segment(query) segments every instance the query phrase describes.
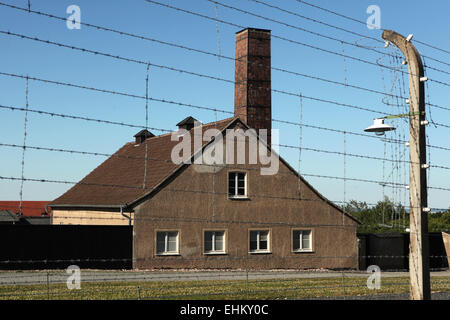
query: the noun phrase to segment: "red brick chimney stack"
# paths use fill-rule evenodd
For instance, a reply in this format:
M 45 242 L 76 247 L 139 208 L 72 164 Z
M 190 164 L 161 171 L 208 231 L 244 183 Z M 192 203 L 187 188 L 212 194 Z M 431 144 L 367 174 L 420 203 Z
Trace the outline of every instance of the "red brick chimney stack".
M 270 43 L 271 37 L 270 30 L 248 28 L 236 33 L 235 74 L 235 116 L 237 116 L 251 128 L 256 129 L 258 133 L 260 129 L 268 129 L 268 142 L 270 146 L 271 137 L 270 133 L 271 127 L 271 50 Z

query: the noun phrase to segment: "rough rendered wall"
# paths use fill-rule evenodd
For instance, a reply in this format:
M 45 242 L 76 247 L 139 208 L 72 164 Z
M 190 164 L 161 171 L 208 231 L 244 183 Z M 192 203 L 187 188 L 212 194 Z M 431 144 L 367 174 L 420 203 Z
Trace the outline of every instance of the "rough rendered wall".
M 176 178 L 158 193 L 135 208 L 134 267 L 140 269 L 165 268 L 223 268 L 258 269 L 291 268 L 305 269 L 312 268 L 357 268 L 357 251 L 356 222 L 325 202 L 303 182 L 300 186 L 302 200 L 299 200 L 298 189 L 299 179 L 285 166 L 281 164 L 279 174 L 272 176 L 260 176 L 259 165 L 233 165 L 233 169 L 225 167 L 214 174 L 206 172 L 200 173 L 195 165 L 190 165 Z M 155 248 L 156 230 L 178 230 L 180 235 L 180 250 L 178 256 L 157 256 Z M 245 200 L 232 200 L 228 198 L 228 172 L 239 166 L 247 172 L 249 198 Z M 203 250 L 203 238 L 204 230 L 226 230 L 226 243 L 227 251 L 225 255 L 204 255 Z M 249 229 L 270 229 L 271 253 L 257 254 L 249 253 Z M 313 233 L 313 253 L 293 253 L 291 236 L 293 227 L 311 229 Z

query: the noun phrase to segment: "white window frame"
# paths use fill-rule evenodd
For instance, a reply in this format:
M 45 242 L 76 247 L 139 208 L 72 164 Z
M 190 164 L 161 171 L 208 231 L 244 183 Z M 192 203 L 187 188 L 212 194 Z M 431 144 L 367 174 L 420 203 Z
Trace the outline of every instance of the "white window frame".
M 247 186 L 248 180 L 248 176 L 247 172 L 243 171 L 229 171 L 228 174 L 228 197 L 231 199 L 244 199 L 248 198 L 248 190 Z M 244 195 L 239 195 L 237 194 L 238 190 L 238 174 L 244 174 Z M 230 196 L 229 192 L 230 180 L 230 174 L 234 174 L 235 179 L 234 184 L 235 182 L 234 190 L 235 188 L 235 194 Z
M 292 231 L 292 248 L 293 252 L 313 252 L 313 230 L 309 229 L 295 229 L 293 230 Z M 308 248 L 303 248 L 303 235 L 305 232 L 309 232 L 309 239 L 310 247 Z M 294 241 L 298 241 L 297 240 L 299 241 L 299 248 L 297 249 L 294 248 Z M 299 232 L 299 239 L 295 239 L 294 236 L 295 232 Z
M 271 230 L 249 230 L 249 236 L 248 241 L 249 249 L 249 253 L 271 253 Z M 261 232 L 267 232 L 267 249 L 260 249 L 260 240 Z M 253 232 L 257 232 L 257 238 L 256 242 L 257 244 L 257 248 L 253 250 L 251 248 L 251 233 Z
M 210 255 L 217 254 L 226 254 L 226 230 L 205 230 L 204 233 L 204 241 L 203 245 L 204 249 L 204 254 L 212 254 Z M 223 233 L 223 250 L 216 250 L 215 247 L 215 241 L 216 233 Z M 208 251 L 206 249 L 206 244 L 205 246 L 206 238 L 206 234 L 208 233 L 212 233 L 212 250 Z
M 157 231 L 156 232 L 156 247 L 155 245 L 157 255 L 179 255 L 179 239 L 180 235 L 178 230 L 159 230 Z M 176 251 L 168 251 L 168 234 L 171 233 L 175 233 L 177 234 L 176 239 Z M 164 245 L 165 245 L 164 250 L 163 252 L 158 252 L 158 234 L 159 234 L 164 232 L 165 236 Z

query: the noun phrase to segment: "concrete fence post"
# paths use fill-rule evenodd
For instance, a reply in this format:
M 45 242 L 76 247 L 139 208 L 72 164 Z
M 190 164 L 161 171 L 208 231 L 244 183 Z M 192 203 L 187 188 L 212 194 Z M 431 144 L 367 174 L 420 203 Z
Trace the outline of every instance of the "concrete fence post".
M 400 49 L 404 55 L 408 66 L 409 76 L 409 97 L 410 112 L 409 116 L 410 130 L 409 144 L 410 148 L 410 236 L 409 259 L 410 287 L 410 300 L 427 300 L 431 298 L 430 287 L 429 256 L 428 223 L 427 185 L 426 162 L 426 141 L 425 128 L 427 123 L 425 120 L 425 103 L 424 70 L 420 54 L 415 47 L 411 44 L 412 35 L 406 38 L 392 30 L 384 30 L 382 38 L 392 43 Z

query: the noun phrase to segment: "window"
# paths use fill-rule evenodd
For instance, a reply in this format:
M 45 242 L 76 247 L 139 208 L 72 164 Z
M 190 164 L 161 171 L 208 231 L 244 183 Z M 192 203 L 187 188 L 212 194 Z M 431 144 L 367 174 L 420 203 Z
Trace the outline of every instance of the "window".
M 250 231 L 250 252 L 268 252 L 270 251 L 269 246 L 269 233 L 268 229 L 263 231 Z
M 204 235 L 204 252 L 207 253 L 225 253 L 225 232 L 223 231 L 206 231 Z
M 232 198 L 245 198 L 247 195 L 247 188 L 246 173 L 244 172 L 229 172 L 229 197 Z
M 312 234 L 311 230 L 294 230 L 293 233 L 293 251 L 299 252 L 300 251 L 312 251 Z
M 157 232 L 157 254 L 163 255 L 168 254 L 178 254 L 178 231 L 165 231 L 163 232 Z

